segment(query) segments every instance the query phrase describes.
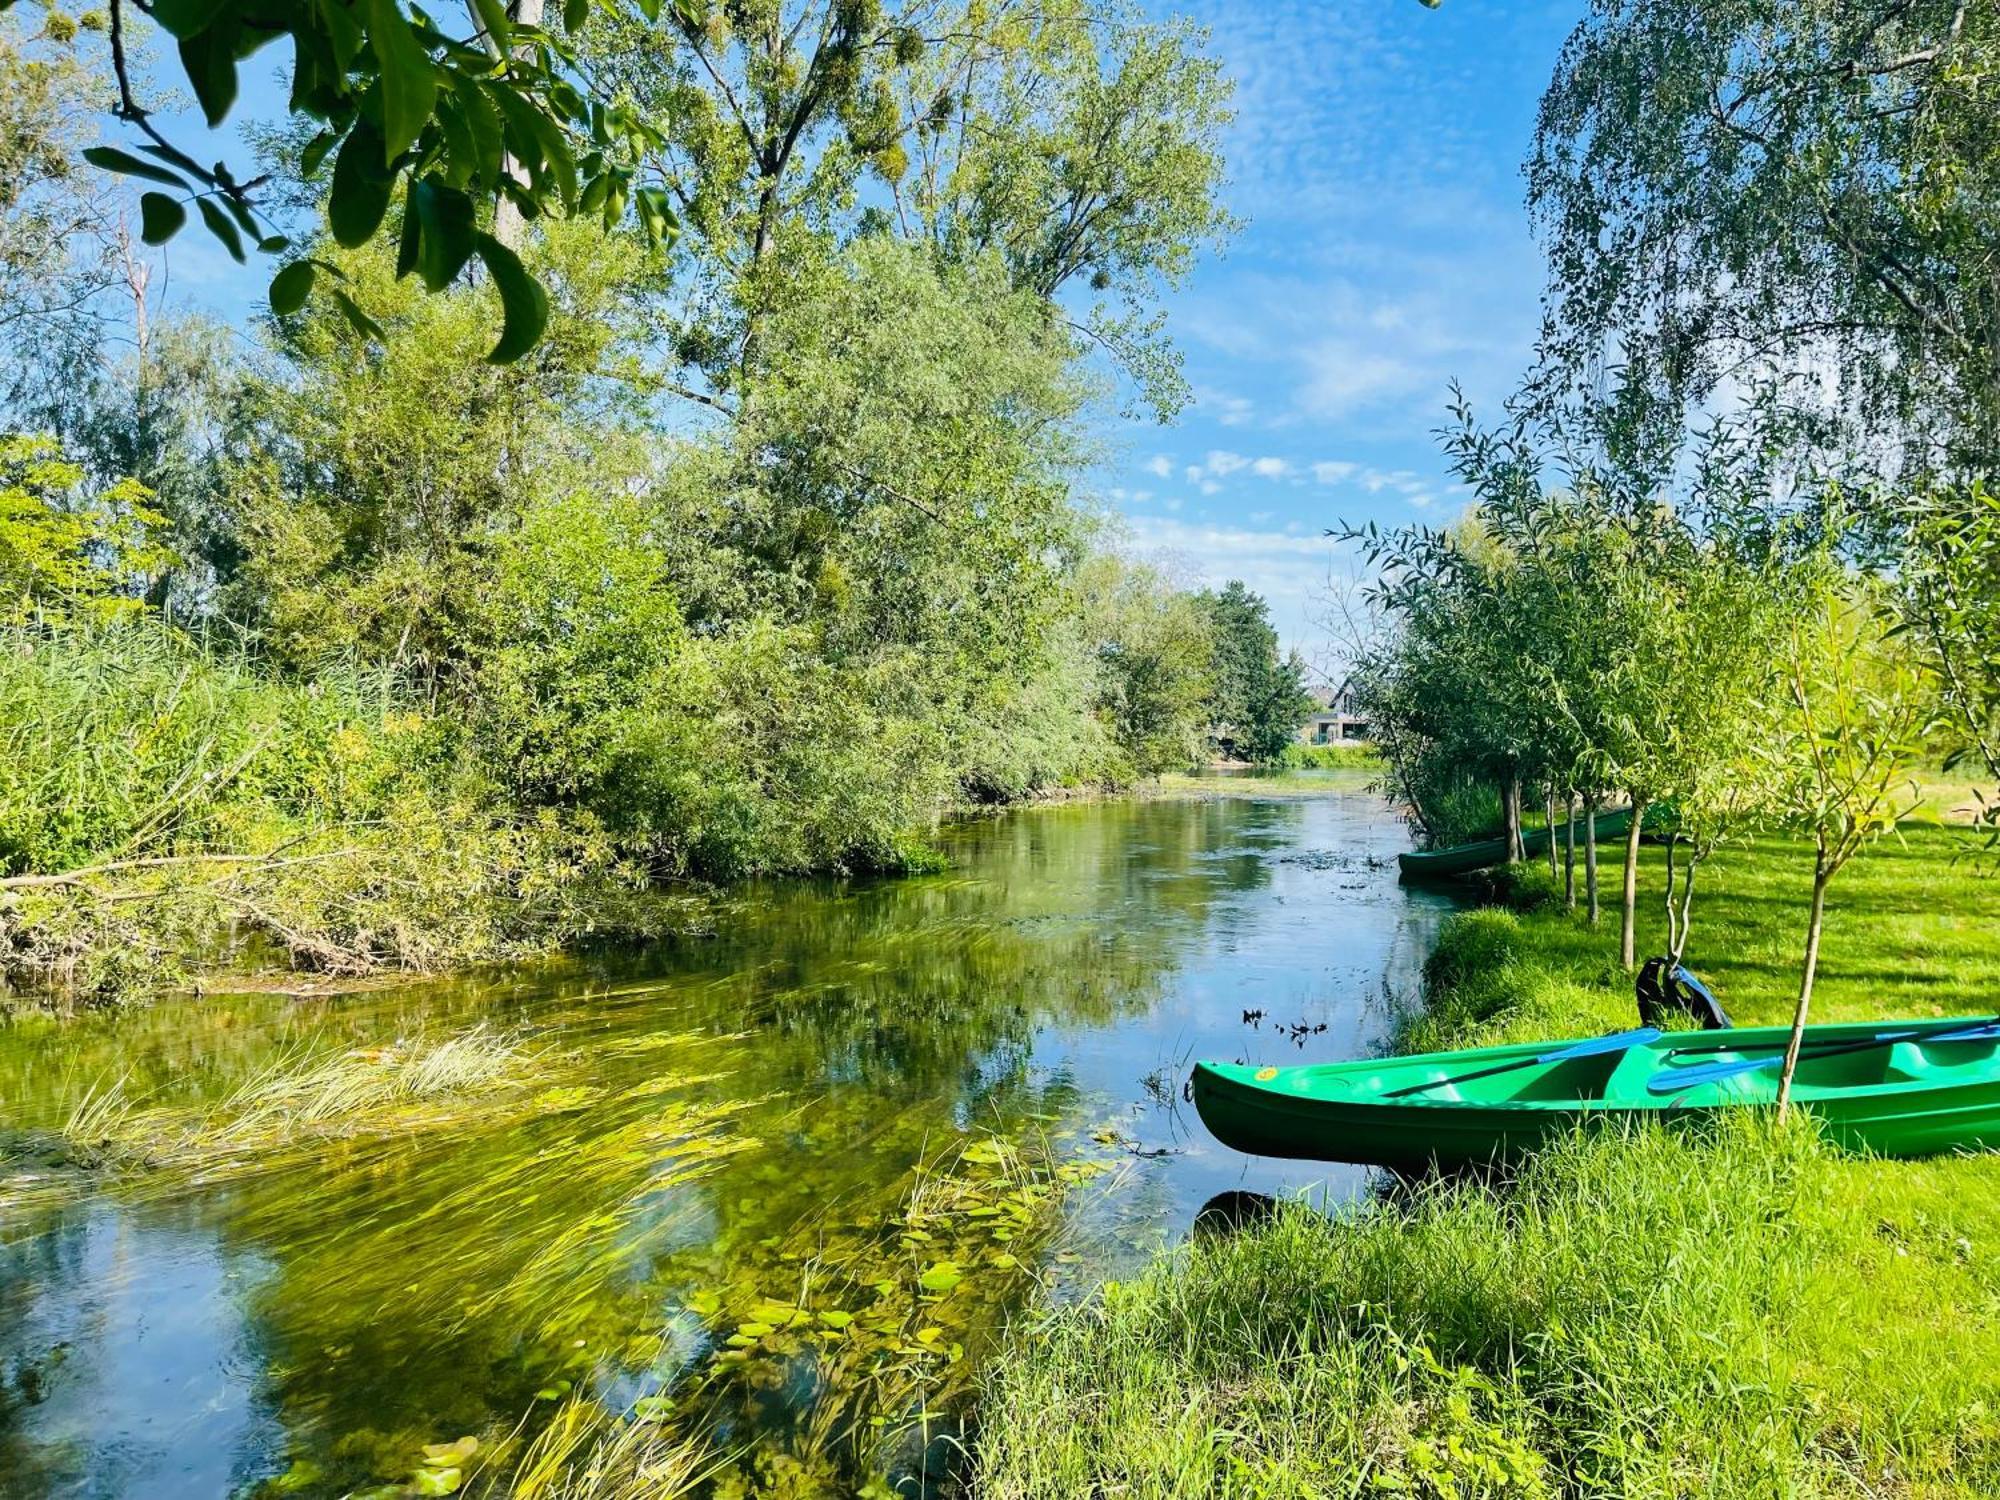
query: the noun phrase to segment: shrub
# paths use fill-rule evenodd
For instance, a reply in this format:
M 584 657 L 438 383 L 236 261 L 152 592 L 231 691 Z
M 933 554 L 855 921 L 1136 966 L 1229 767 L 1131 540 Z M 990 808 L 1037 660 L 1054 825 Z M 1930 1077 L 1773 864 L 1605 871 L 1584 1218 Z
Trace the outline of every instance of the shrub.
M 1286 769 L 1345 770 L 1378 770 L 1383 765 L 1380 756 L 1372 746 L 1357 744 L 1310 745 L 1294 741 L 1286 745 L 1276 758 L 1275 764 Z

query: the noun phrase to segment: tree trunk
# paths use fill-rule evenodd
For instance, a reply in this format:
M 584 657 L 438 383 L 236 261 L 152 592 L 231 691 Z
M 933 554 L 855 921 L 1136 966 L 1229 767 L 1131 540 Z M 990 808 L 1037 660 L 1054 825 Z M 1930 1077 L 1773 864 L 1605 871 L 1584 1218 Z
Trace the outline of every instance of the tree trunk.
M 1548 837 L 1548 857 L 1552 883 L 1560 878 L 1559 859 L 1555 834 L 1556 824 L 1556 794 L 1552 784 L 1545 789 L 1545 827 Z
M 1595 797 L 1585 799 L 1585 856 L 1588 921 L 1593 928 L 1600 922 L 1600 912 L 1598 865 L 1598 853 L 1595 822 L 1597 807 Z
M 1503 827 L 1506 857 L 1508 863 L 1519 863 L 1524 857 L 1521 828 L 1521 780 L 1518 771 L 1510 771 L 1503 788 Z
M 525 231 L 525 221 L 518 206 L 504 194 L 496 200 L 493 224 L 493 237 L 510 249 L 519 250 Z M 520 25 L 540 27 L 543 21 L 545 0 L 511 0 L 508 9 L 510 19 Z M 503 157 L 501 171 L 503 178 L 513 180 L 519 177 L 519 162 L 509 153 Z M 497 56 L 499 50 L 492 37 L 487 37 L 488 49 Z M 480 24 L 476 7 L 468 5 L 476 25 Z M 517 55 L 526 56 L 528 43 L 516 48 Z
M 1810 910 L 1807 941 L 1799 995 L 1781 1074 L 1777 1099 L 1777 1114 L 1781 1122 L 1787 1117 L 1793 1079 L 1802 1044 L 1815 977 L 1823 924 L 1825 892 L 1832 873 L 1822 861 L 1816 863 Z
M 1623 875 L 1621 930 L 1621 963 L 1628 972 L 1635 968 L 1637 870 L 1643 820 L 1648 801 L 1636 792 L 1631 798 L 1631 820 L 1626 834 Z
M 1576 798 L 1574 792 L 1566 792 L 1564 799 L 1565 823 L 1562 877 L 1566 911 L 1573 913 L 1576 908 L 1575 860 L 1576 850 Z

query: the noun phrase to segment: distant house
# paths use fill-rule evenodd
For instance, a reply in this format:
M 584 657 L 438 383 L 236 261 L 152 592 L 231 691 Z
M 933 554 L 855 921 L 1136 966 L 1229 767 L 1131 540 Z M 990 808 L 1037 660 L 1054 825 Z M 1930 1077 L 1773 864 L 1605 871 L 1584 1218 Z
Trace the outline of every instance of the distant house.
M 1367 741 L 1369 724 L 1358 712 L 1350 680 L 1344 680 L 1334 692 L 1327 696 L 1324 707 L 1312 714 L 1297 733 L 1301 742 L 1314 745 L 1344 744 Z

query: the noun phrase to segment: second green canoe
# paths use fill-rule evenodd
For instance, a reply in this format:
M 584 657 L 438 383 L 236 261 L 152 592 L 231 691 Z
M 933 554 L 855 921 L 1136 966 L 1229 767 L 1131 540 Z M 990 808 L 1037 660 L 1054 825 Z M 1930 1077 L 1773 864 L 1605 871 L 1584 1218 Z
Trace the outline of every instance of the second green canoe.
M 1311 1066 L 1268 1068 L 1216 1062 L 1195 1065 L 1193 1100 L 1207 1128 L 1226 1145 L 1257 1155 L 1365 1163 L 1407 1170 L 1459 1166 L 1513 1157 L 1580 1123 L 1611 1118 L 1681 1118 L 1776 1102 L 1777 1069 L 1767 1068 L 1661 1092 L 1655 1078 L 1670 1086 L 1674 1071 L 1772 1057 L 1786 1046 L 1788 1027 L 1673 1033 L 1622 1050 L 1552 1062 L 1538 1061 L 1564 1044 L 1540 1043 Z M 1821 1119 L 1830 1138 L 1846 1147 L 1899 1158 L 2000 1146 L 2000 1034 L 1965 1040 L 1942 1039 L 1967 1021 L 1810 1026 L 1792 1092 L 1796 1104 Z M 1860 1045 L 1888 1033 L 1912 1034 L 1877 1047 Z
M 1410 879 L 1439 878 L 1466 874 L 1506 862 L 1505 839 L 1497 837 L 1435 850 L 1402 852 L 1398 857 L 1401 874 Z M 1599 814 L 1595 823 L 1598 844 L 1624 838 L 1632 820 L 1629 807 Z M 1525 858 L 1534 859 L 1546 854 L 1551 835 L 1548 829 L 1527 829 L 1522 836 Z M 1583 848 L 1584 826 L 1580 819 L 1577 828 L 1578 849 Z M 1649 809 L 1647 827 L 1654 827 L 1656 814 Z

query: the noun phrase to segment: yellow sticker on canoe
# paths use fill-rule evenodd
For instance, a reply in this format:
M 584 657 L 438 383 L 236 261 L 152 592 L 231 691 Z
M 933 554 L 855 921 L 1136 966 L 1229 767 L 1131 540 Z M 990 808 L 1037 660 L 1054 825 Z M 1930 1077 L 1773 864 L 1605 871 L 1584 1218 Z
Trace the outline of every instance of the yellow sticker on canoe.
M 1267 1081 L 1276 1077 L 1279 1070 L 1274 1066 L 1268 1066 L 1255 1073 L 1254 1078 L 1258 1081 Z

